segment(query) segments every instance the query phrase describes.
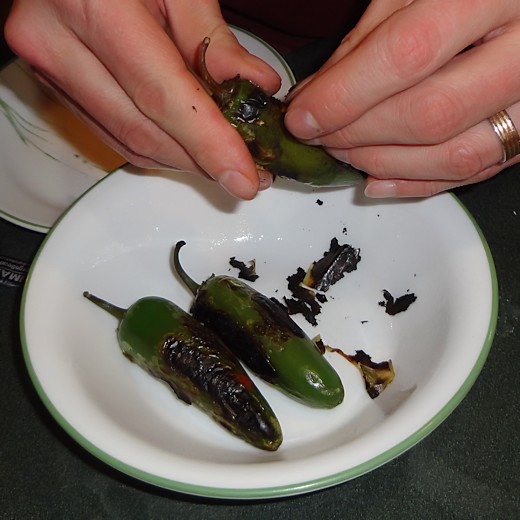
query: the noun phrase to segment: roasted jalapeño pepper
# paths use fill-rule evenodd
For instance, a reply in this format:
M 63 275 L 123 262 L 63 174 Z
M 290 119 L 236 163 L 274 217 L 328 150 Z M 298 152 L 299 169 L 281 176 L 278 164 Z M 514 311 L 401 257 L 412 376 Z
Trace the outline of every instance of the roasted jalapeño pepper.
M 194 317 L 215 331 L 244 364 L 260 377 L 303 403 L 313 407 L 333 408 L 342 402 L 344 395 L 343 385 L 338 375 L 322 354 L 317 346 L 291 318 L 283 306 L 260 293 L 247 284 L 233 277 L 223 275 L 219 276 L 213 275 L 199 285 L 191 279 L 182 268 L 179 258 L 179 250 L 186 243 L 181 241 L 176 244 L 172 256 L 173 267 L 195 297 L 190 310 Z
M 172 302 L 159 297 L 144 297 L 126 309 L 117 307 L 85 291 L 84 296 L 119 319 L 117 334 L 120 347 L 124 355 L 153 376 L 169 385 L 178 397 L 185 402 L 196 406 L 234 434 L 257 448 L 273 451 L 279 447 L 282 441 L 282 435 L 279 423 L 271 408 L 235 356 L 214 333 Z
M 359 182 L 364 178 L 363 174 L 355 168 L 332 157 L 322 147 L 306 145 L 293 137 L 285 127 L 284 120 L 286 104 L 270 95 L 251 81 L 237 77 L 227 80 L 220 84 L 216 82 L 208 72 L 205 62 L 205 55 L 210 39 L 205 38 L 201 46 L 199 58 L 199 71 L 201 83 L 216 102 L 226 119 L 234 126 L 246 143 L 257 165 L 275 175 L 319 187 L 349 186 Z

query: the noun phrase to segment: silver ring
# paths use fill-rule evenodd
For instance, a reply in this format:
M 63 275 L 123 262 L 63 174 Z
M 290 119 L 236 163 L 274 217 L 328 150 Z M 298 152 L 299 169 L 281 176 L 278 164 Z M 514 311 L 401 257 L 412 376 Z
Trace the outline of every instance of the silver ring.
M 501 162 L 505 162 L 519 154 L 520 154 L 520 136 L 514 124 L 506 110 L 502 110 L 488 119 L 495 133 L 498 137 L 502 145 L 503 151 L 503 156 Z

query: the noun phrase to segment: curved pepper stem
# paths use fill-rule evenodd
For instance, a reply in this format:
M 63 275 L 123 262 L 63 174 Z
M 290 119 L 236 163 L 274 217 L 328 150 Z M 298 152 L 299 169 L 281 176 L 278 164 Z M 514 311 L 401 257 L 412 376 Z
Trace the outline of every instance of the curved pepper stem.
M 208 94 L 218 101 L 221 101 L 224 96 L 229 92 L 211 76 L 207 68 L 205 60 L 206 52 L 210 42 L 210 37 L 205 37 L 200 47 L 198 67 L 200 76 L 199 79 Z
M 120 321 L 123 319 L 126 312 L 126 309 L 121 308 L 110 303 L 92 294 L 87 291 L 84 291 L 83 294 L 84 297 L 91 301 L 99 307 L 108 312 L 113 316 Z
M 187 243 L 184 241 L 178 241 L 172 253 L 171 259 L 174 269 L 180 277 L 184 283 L 193 294 L 195 297 L 200 287 L 200 284 L 198 284 L 185 272 L 180 263 L 179 256 L 179 250 Z

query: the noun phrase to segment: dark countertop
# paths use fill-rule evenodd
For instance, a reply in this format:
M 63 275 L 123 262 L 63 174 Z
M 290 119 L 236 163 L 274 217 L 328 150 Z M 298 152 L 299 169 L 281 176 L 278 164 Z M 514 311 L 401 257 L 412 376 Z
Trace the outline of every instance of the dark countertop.
M 496 265 L 500 293 L 497 331 L 488 359 L 474 386 L 460 405 L 432 434 L 406 453 L 373 472 L 333 488 L 297 497 L 265 501 L 232 502 L 190 497 L 152 487 L 115 471 L 82 449 L 54 421 L 36 394 L 24 365 L 19 337 L 18 318 L 23 279 L 9 277 L 7 271 L 0 270 L 0 389 L 1 396 L 0 459 L 0 519 L 154 519 L 158 518 L 269 519 L 315 518 L 334 519 L 509 519 L 520 518 L 520 390 L 516 382 L 520 365 L 520 169 L 518 165 L 481 184 L 456 190 L 457 194 L 476 220 L 488 242 Z M 16 226 L 0 219 L 0 260 L 18 261 L 27 268 L 43 239 L 43 235 Z M 289 56 L 290 63 L 297 71 L 306 68 L 299 56 Z

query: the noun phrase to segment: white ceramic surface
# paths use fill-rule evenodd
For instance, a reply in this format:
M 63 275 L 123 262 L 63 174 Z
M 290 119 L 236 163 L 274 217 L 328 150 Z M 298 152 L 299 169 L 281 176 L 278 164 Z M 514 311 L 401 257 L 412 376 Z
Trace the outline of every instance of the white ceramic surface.
M 46 233 L 66 208 L 90 187 L 110 172 L 124 164 L 125 160 L 102 143 L 75 115 L 54 99 L 42 88 L 23 61 L 14 60 L 0 72 L 0 217 L 26 228 Z M 251 34 L 239 29 L 232 28 L 241 44 L 275 68 L 283 82 L 278 95 L 285 95 L 294 81 L 292 73 L 280 55 L 263 41 Z
M 21 333 L 27 368 L 42 399 L 61 426 L 88 451 L 121 471 L 158 486 L 197 495 L 240 499 L 285 496 L 316 490 L 352 479 L 385 463 L 413 446 L 442 422 L 468 392 L 483 365 L 493 338 L 497 309 L 497 288 L 493 264 L 486 243 L 473 221 L 454 196 L 446 194 L 420 201 L 370 203 L 355 189 L 315 191 L 281 179 L 251 202 L 239 202 L 224 194 L 213 182 L 184 173 L 145 176 L 120 170 L 102 180 L 73 205 L 46 238 L 29 274 L 21 311 Z M 316 328 L 295 316 L 310 336 L 320 334 L 325 342 L 351 353 L 362 348 L 377 361 L 393 359 L 396 380 L 375 400 L 369 399 L 357 369 L 336 354 L 326 354 L 341 376 L 346 390 L 345 402 L 333 410 L 308 409 L 255 378 L 279 418 L 285 438 L 281 448 L 273 454 L 257 450 L 229 434 L 196 409 L 181 402 L 165 386 L 128 361 L 119 350 L 116 338 L 116 320 L 81 297 L 85 289 L 124 308 L 145 295 L 162 295 L 188 310 L 191 296 L 170 270 L 169 257 L 172 246 L 181 239 L 188 243 L 182 250 L 183 264 L 194 279 L 201 281 L 213 273 L 238 274 L 228 263 L 231 256 L 243 261 L 255 259 L 259 278 L 253 286 L 271 297 L 288 295 L 286 277 L 322 256 L 333 237 L 360 249 L 362 257 L 357 269 L 330 289 Z M 406 312 L 390 317 L 379 303 L 385 288 L 396 297 L 409 291 L 418 297 Z

